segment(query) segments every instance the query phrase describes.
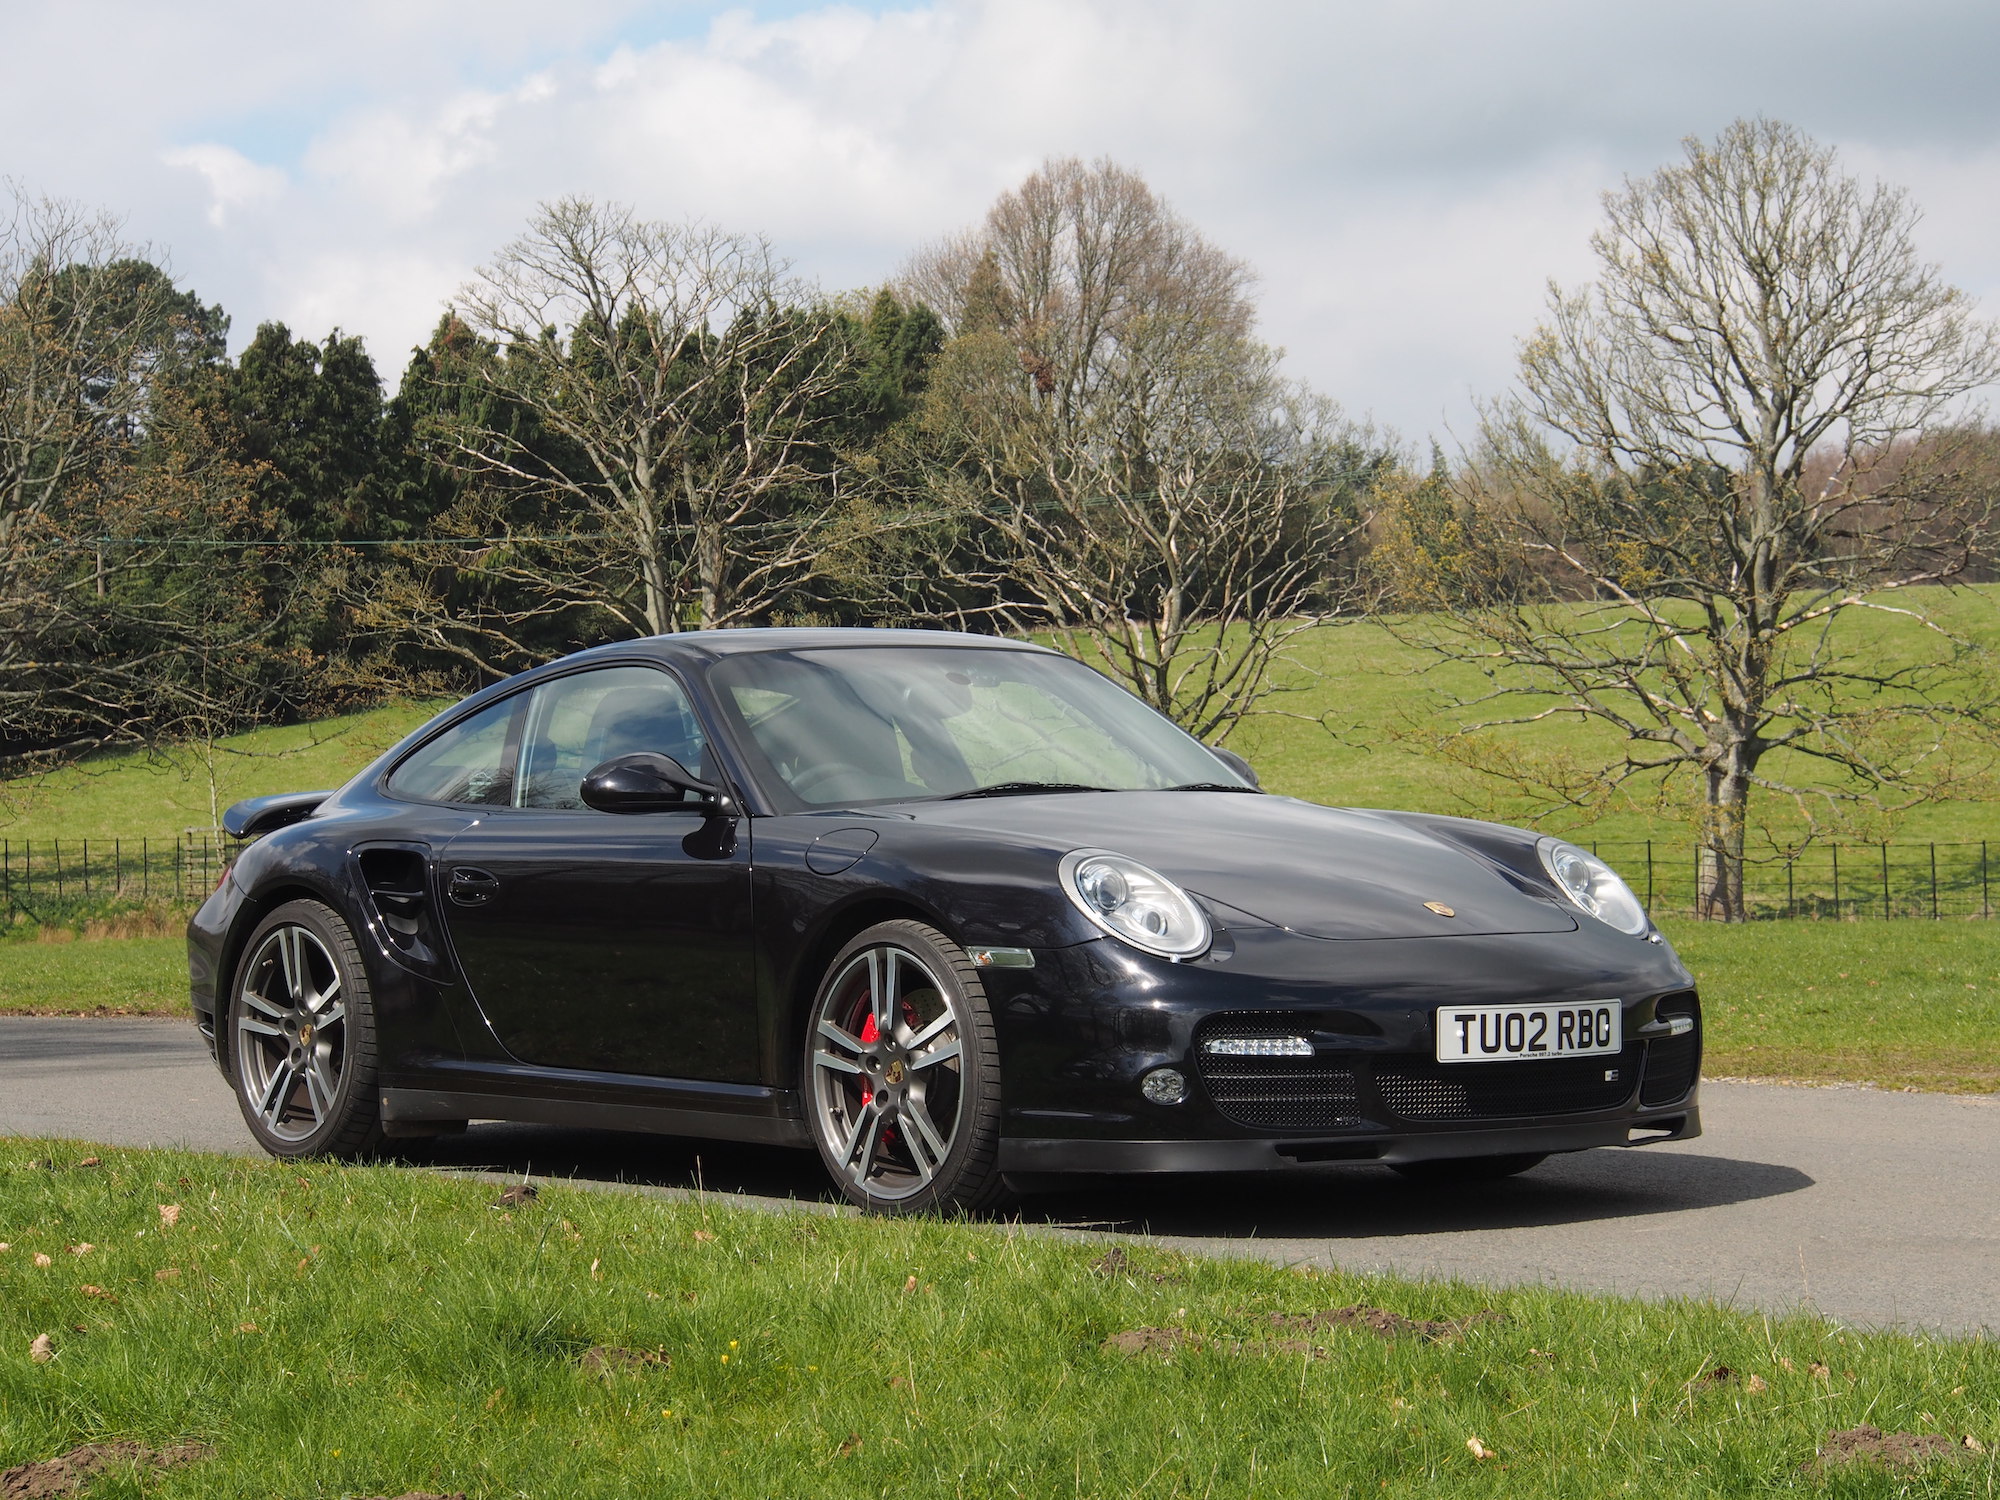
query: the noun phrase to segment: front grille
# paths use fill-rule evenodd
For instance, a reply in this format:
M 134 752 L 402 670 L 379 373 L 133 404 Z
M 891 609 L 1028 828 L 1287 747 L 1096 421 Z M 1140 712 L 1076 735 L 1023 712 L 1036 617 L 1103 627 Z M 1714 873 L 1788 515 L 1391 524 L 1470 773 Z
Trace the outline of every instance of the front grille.
M 1656 1003 L 1656 1017 L 1664 1019 L 1685 1015 L 1695 1020 L 1695 1029 L 1680 1036 L 1657 1039 L 1649 1044 L 1641 1101 L 1642 1106 L 1652 1107 L 1670 1104 L 1684 1097 L 1693 1087 L 1698 1076 L 1701 1048 L 1701 1031 L 1699 1001 L 1695 991 L 1683 991 L 1663 997 Z
M 1206 1042 L 1310 1035 L 1308 1028 L 1288 1026 L 1284 1016 L 1210 1018 L 1197 1032 L 1194 1056 L 1197 1072 L 1218 1112 L 1237 1123 L 1254 1128 L 1291 1131 L 1346 1129 L 1360 1123 L 1356 1072 L 1350 1062 L 1325 1056 L 1219 1056 L 1206 1050 Z
M 1630 1097 L 1639 1067 L 1640 1048 L 1634 1043 L 1617 1055 L 1491 1063 L 1445 1064 L 1419 1059 L 1381 1060 L 1375 1067 L 1375 1082 L 1387 1108 L 1402 1119 L 1425 1122 L 1534 1116 L 1595 1111 L 1617 1107 Z

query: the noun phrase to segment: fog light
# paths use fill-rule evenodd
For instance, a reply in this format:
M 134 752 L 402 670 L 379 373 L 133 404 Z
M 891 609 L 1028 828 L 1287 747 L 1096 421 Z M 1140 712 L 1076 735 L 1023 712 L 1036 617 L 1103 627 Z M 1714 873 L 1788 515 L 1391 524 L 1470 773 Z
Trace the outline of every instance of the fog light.
M 1142 1080 L 1141 1091 L 1150 1102 L 1162 1105 L 1173 1105 L 1182 1102 L 1186 1096 L 1187 1089 L 1185 1077 L 1177 1070 L 1172 1068 L 1161 1068 L 1148 1073 Z

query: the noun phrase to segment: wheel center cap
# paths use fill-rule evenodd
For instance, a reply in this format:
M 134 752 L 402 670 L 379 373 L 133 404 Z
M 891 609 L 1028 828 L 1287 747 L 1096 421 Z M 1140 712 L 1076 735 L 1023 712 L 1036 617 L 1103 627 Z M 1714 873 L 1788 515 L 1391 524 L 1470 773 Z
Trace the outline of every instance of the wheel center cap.
M 902 1083 L 906 1072 L 904 1063 L 899 1059 L 890 1064 L 884 1075 L 887 1082 L 892 1085 L 898 1085 Z
M 299 1043 L 301 1047 L 311 1045 L 314 1033 L 314 1027 L 308 1023 L 301 1026 L 299 1032 Z

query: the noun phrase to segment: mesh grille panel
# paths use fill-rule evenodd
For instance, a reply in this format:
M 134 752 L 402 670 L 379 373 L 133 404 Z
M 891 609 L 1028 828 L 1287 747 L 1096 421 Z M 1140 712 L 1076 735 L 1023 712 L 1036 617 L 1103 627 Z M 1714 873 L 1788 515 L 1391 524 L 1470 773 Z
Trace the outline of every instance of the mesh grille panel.
M 1629 1044 L 1621 1054 L 1578 1058 L 1488 1063 L 1444 1064 L 1418 1059 L 1381 1060 L 1376 1066 L 1375 1081 L 1387 1107 L 1404 1120 L 1423 1121 L 1500 1118 L 1584 1112 L 1614 1108 L 1630 1097 L 1638 1073 L 1639 1046 Z
M 1306 1035 L 1305 1027 L 1288 1027 L 1282 1017 L 1212 1018 L 1197 1031 L 1195 1054 L 1197 1071 L 1217 1111 L 1233 1121 L 1254 1128 L 1281 1130 L 1325 1130 L 1349 1128 L 1359 1123 L 1359 1097 L 1355 1070 L 1350 1064 L 1328 1057 L 1218 1056 L 1207 1052 L 1202 1045 L 1210 1040 Z
M 1649 1045 L 1641 1103 L 1648 1107 L 1670 1104 L 1682 1098 L 1693 1088 L 1698 1074 L 1701 1048 L 1701 1032 L 1699 1002 L 1695 992 L 1687 991 L 1663 997 L 1656 1005 L 1656 1015 L 1661 1018 L 1690 1016 L 1697 1022 L 1694 1030 L 1681 1036 L 1654 1040 Z

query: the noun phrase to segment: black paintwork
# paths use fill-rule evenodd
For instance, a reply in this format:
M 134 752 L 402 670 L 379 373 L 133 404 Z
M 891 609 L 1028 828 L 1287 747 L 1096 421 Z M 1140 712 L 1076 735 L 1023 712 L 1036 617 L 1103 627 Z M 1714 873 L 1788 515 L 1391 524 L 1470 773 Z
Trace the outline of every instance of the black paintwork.
M 218 1004 L 250 929 L 284 900 L 310 895 L 340 910 L 360 936 L 376 994 L 385 1118 L 398 1130 L 466 1116 L 591 1124 L 803 1144 L 798 1088 L 805 1011 L 829 957 L 854 932 L 886 917 L 918 917 L 965 945 L 1031 949 L 1036 966 L 983 971 L 1001 1046 L 1006 1166 L 1033 1171 L 1272 1167 L 1355 1157 L 1389 1160 L 1623 1144 L 1639 1130 L 1678 1139 L 1700 1132 L 1694 1091 L 1640 1108 L 1638 1079 L 1612 1107 L 1439 1125 L 1394 1117 L 1369 1079 L 1396 1061 L 1433 1057 L 1432 1010 L 1444 1004 L 1621 1000 L 1631 1072 L 1641 1072 L 1656 999 L 1691 994 L 1693 980 L 1664 940 L 1631 938 L 1575 913 L 1542 874 L 1531 833 L 1461 819 L 1331 808 L 1244 792 L 1119 792 L 908 802 L 837 812 L 781 812 L 705 694 L 706 669 L 733 651 L 943 643 L 969 650 L 1035 650 L 1010 641 L 926 632 L 749 630 L 651 638 L 585 652 L 488 688 L 421 728 L 337 792 L 240 804 L 232 827 L 275 828 L 248 846 L 189 926 L 193 1005 L 226 1073 L 231 1064 Z M 401 756 L 450 722 L 553 676 L 610 664 L 652 664 L 681 680 L 705 725 L 719 802 L 645 813 L 441 806 L 392 799 L 381 785 Z M 1219 1113 L 1198 1084 L 1179 1106 L 1147 1103 L 1137 1083 L 1154 1066 L 1193 1067 L 1194 1032 L 1208 1017 L 1278 1012 L 1362 1077 L 1355 1118 L 1330 1129 L 1252 1129 Z M 1156 958 L 1101 934 L 1057 889 L 1060 857 L 1078 847 L 1111 848 L 1154 866 L 1200 899 L 1217 929 L 1210 951 L 1184 964 Z

